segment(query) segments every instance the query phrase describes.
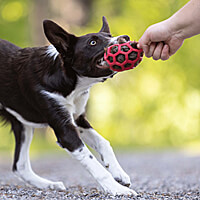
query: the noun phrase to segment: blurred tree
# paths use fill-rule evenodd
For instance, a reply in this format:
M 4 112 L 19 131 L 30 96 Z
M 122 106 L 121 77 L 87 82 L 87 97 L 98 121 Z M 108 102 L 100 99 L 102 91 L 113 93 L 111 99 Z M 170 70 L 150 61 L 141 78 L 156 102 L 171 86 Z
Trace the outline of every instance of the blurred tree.
M 30 32 L 31 32 L 32 43 L 35 45 L 40 46 L 45 45 L 47 42 L 46 38 L 44 37 L 42 23 L 44 19 L 52 19 L 57 23 L 65 27 L 67 25 L 69 30 L 73 27 L 79 27 L 84 26 L 87 24 L 90 17 L 91 12 L 89 12 L 90 9 L 92 4 L 92 0 L 59 0 L 59 2 L 54 0 L 33 0 L 35 1 L 30 1 L 30 12 L 29 16 L 31 28 Z
M 89 117 L 100 132 L 115 144 L 122 146 L 128 146 L 161 147 L 170 145 L 175 146 L 179 146 L 192 143 L 200 142 L 200 83 L 199 74 L 200 74 L 198 50 L 194 51 L 200 44 L 199 35 L 185 41 L 184 46 L 170 60 L 165 62 L 159 61 L 156 62 L 151 59 L 146 59 L 134 70 L 117 74 L 115 79 L 104 84 L 104 86 L 98 85 L 92 91 L 92 96 L 89 109 Z M 93 5 L 93 17 L 91 20 L 91 25 L 86 28 L 85 32 L 89 32 L 95 29 L 98 30 L 96 21 L 103 15 L 107 15 L 111 30 L 114 35 L 127 34 L 134 37 L 130 39 L 138 40 L 148 26 L 165 19 L 169 17 L 184 5 L 187 1 L 183 1 L 171 0 L 167 1 L 159 0 L 158 1 L 138 0 L 133 1 L 129 0 L 125 1 L 104 0 L 100 1 L 95 1 Z
M 199 61 L 199 57 L 200 35 L 186 40 L 181 48 L 170 60 L 163 62 L 145 58 L 143 61 L 136 69 L 117 74 L 113 80 L 109 80 L 105 83 L 96 85 L 92 90 L 90 99 L 88 116 L 94 127 L 105 137 L 110 140 L 112 144 L 122 147 L 151 147 L 180 146 L 200 143 L 200 81 L 199 76 L 200 72 Z M 15 43 L 21 46 L 31 45 L 41 45 L 45 43 L 42 27 L 42 19 L 50 18 L 58 23 L 74 34 L 79 35 L 99 31 L 101 26 L 101 19 L 103 15 L 107 17 L 113 36 L 125 34 L 130 35 L 132 40 L 138 40 L 148 26 L 165 19 L 170 16 L 185 4 L 188 0 L 170 0 L 166 1 L 160 0 L 155 1 L 143 0 L 128 0 L 124 1 L 116 0 L 61 0 L 57 1 L 53 0 L 32 1 L 22 0 L 0 0 L 0 37 Z M 7 133 L 3 145 L 0 140 L 0 148 L 8 146 L 10 139 Z M 49 130 L 48 139 L 49 143 L 54 144 L 55 139 Z M 4 134 L 6 128 L 0 128 L 0 135 Z M 34 36 L 41 37 L 40 39 L 33 38 Z M 33 145 L 39 145 L 37 140 Z M 39 31 L 36 26 L 40 27 Z
M 28 15 L 28 2 L 25 0 L 19 0 L 21 1 L 13 0 L 1 0 L 0 3 L 0 38 L 8 40 L 16 44 L 21 46 L 25 46 L 30 45 L 30 36 L 29 32 Z
M 52 16 L 50 11 L 49 0 L 33 0 L 35 1 L 30 1 L 29 14 L 30 27 L 31 41 L 34 46 L 41 46 L 46 44 L 47 42 L 46 38 L 44 37 L 42 23 L 44 19 L 49 18 Z

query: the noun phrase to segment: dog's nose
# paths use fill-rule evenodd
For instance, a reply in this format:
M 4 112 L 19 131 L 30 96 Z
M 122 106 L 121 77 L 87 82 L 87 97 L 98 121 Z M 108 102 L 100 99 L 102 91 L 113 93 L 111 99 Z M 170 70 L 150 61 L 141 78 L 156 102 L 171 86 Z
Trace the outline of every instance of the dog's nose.
M 117 40 L 120 44 L 120 40 L 121 41 L 125 40 L 125 42 L 130 41 L 130 37 L 127 35 L 122 35 L 118 37 Z

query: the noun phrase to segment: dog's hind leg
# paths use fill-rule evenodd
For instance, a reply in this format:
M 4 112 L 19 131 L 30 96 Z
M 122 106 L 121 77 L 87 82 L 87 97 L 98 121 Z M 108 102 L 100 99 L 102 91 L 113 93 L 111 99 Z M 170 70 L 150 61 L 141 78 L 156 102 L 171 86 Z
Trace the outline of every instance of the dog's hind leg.
M 19 122 L 17 120 L 14 122 L 12 122 L 12 128 L 14 132 L 16 144 L 15 150 L 15 154 L 13 168 L 14 173 L 20 178 L 24 180 L 25 182 L 38 188 L 45 189 L 54 189 L 65 190 L 65 187 L 62 182 L 53 182 L 40 177 L 33 172 L 31 166 L 29 156 L 29 148 L 32 140 L 33 134 L 33 128 L 28 126 L 24 126 Z
M 109 141 L 108 141 L 99 134 L 91 127 L 89 123 L 86 119 L 84 115 L 82 115 L 77 118 L 76 123 L 79 129 L 81 138 L 90 146 L 101 155 L 101 159 L 104 165 L 112 175 L 115 180 L 119 182 L 121 184 L 126 186 L 130 186 L 131 184 L 129 176 L 126 174 L 119 164 L 116 158 L 112 148 L 110 145 Z

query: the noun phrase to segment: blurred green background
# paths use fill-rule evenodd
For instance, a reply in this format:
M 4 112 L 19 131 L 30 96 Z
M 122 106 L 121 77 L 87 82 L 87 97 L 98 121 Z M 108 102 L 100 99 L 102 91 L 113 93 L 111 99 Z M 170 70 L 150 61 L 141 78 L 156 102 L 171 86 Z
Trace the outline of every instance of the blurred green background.
M 172 57 L 167 61 L 155 61 L 151 59 L 144 58 L 142 63 L 136 69 L 121 73 L 115 76 L 115 78 L 104 83 L 94 86 L 91 91 L 91 97 L 88 104 L 88 115 L 89 120 L 95 129 L 111 142 L 112 145 L 120 149 L 150 148 L 157 149 L 171 147 L 183 148 L 184 147 L 191 147 L 197 151 L 200 147 L 200 55 L 199 57 L 200 36 L 196 36 L 186 40 L 180 50 Z M 98 32 L 102 24 L 101 19 L 104 14 L 107 18 L 113 36 L 128 34 L 132 40 L 138 40 L 148 26 L 161 21 L 169 17 L 186 3 L 187 0 L 160 0 L 154 1 L 142 0 L 58 0 L 0 0 L 0 38 L 8 40 L 22 47 L 31 46 L 40 46 L 48 44 L 44 36 L 42 28 L 42 19 L 52 19 L 64 27 L 69 31 L 77 35 L 81 35 L 91 32 Z M 31 147 L 33 152 L 39 152 L 47 150 L 60 150 L 55 143 L 56 140 L 51 129 L 37 129 L 35 135 L 34 140 Z M 14 139 L 13 134 L 10 134 L 10 127 L 1 126 L 0 131 L 0 152 L 14 149 Z

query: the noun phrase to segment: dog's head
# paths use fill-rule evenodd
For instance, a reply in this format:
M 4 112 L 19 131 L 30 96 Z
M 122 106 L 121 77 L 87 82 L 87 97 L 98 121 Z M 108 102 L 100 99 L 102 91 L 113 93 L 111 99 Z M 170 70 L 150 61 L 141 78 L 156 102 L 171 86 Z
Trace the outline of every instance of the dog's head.
M 127 41 L 129 40 L 129 37 L 126 35 L 116 37 L 112 37 L 107 21 L 105 17 L 103 17 L 103 25 L 101 29 L 98 33 L 92 33 L 88 34 L 78 37 L 65 31 L 59 26 L 55 23 L 49 20 L 45 20 L 43 23 L 44 29 L 45 34 L 50 43 L 54 46 L 59 53 L 62 60 L 65 68 L 71 67 L 77 74 L 81 76 L 94 77 L 105 77 L 114 73 L 109 68 L 106 63 L 103 59 L 104 52 L 106 47 L 114 43 L 118 43 L 120 39 Z

